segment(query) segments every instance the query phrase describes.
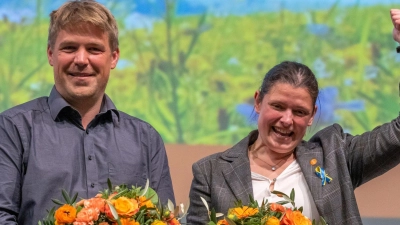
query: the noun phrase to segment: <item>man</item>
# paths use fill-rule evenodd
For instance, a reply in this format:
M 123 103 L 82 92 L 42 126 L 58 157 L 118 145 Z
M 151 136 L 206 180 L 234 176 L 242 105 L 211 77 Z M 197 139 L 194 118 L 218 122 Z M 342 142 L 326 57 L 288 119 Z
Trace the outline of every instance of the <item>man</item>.
M 0 114 L 0 169 L 2 176 L 0 180 L 0 224 L 35 224 L 45 216 L 46 210 L 53 207 L 52 198 L 62 200 L 61 190 L 65 189 L 72 195 L 76 193 L 82 198 L 94 197 L 100 190 L 107 188 L 108 177 L 113 184 L 144 185 L 149 178 L 151 187 L 157 191 L 162 202 L 166 203 L 167 199 L 174 201 L 174 197 L 165 148 L 160 135 L 147 123 L 117 110 L 105 92 L 111 69 L 116 67 L 119 56 L 117 24 L 110 11 L 100 4 L 89 0 L 67 2 L 57 10 L 52 12 L 49 30 L 47 53 L 49 64 L 53 67 L 55 84 L 49 96 L 40 98 L 12 108 Z

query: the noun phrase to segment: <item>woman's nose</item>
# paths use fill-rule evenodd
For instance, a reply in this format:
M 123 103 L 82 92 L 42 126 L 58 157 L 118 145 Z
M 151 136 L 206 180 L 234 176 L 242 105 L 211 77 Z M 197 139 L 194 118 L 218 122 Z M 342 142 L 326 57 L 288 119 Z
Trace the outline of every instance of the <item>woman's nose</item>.
M 283 125 L 285 126 L 289 126 L 293 124 L 293 115 L 291 111 L 290 110 L 286 110 L 285 113 L 284 111 L 280 120 Z

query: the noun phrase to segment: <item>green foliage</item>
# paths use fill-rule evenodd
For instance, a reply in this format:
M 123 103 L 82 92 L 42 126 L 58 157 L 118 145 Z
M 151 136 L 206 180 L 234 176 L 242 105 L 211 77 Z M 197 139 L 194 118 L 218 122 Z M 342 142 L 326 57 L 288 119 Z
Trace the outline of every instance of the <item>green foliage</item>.
M 38 225 L 55 225 L 56 221 L 55 215 L 58 215 L 58 219 L 62 215 L 67 215 L 71 222 L 65 225 L 72 225 L 77 219 L 80 211 L 84 215 L 83 210 L 87 210 L 98 213 L 95 220 L 90 222 L 94 224 L 106 223 L 109 224 L 117 224 L 121 225 L 123 220 L 135 221 L 143 225 L 149 225 L 158 220 L 165 224 L 172 221 L 176 224 L 180 224 L 178 221 L 182 219 L 187 213 L 187 209 L 182 211 L 181 217 L 179 217 L 181 207 L 176 207 L 176 214 L 174 204 L 168 199 L 168 206 L 163 206 L 158 199 L 158 195 L 153 189 L 149 187 L 149 180 L 144 188 L 132 186 L 130 187 L 124 184 L 114 187 L 108 179 L 108 189 L 102 190 L 99 194 L 92 198 L 76 203 L 77 195 L 75 195 L 71 198 L 66 190 L 62 190 L 62 195 L 66 203 L 58 200 L 52 200 L 56 204 L 61 206 L 59 207 L 54 207 L 49 211 L 47 215 L 43 220 L 38 222 Z M 128 207 L 131 207 L 129 213 L 117 211 L 118 205 L 118 200 L 126 203 L 119 203 L 119 205 L 126 204 L 124 210 Z
M 315 225 L 327 225 L 326 221 L 321 216 L 318 222 L 315 220 L 311 221 L 302 214 L 299 218 L 299 214 L 296 216 L 288 216 L 285 214 L 291 213 L 302 213 L 304 207 L 297 208 L 294 201 L 295 199 L 295 192 L 293 188 L 289 196 L 283 192 L 277 191 L 273 191 L 272 193 L 284 198 L 286 200 L 280 202 L 272 203 L 268 203 L 268 201 L 262 201 L 260 206 L 256 200 L 255 201 L 252 195 L 249 195 L 249 205 L 243 205 L 242 201 L 238 200 L 234 202 L 234 207 L 228 210 L 228 214 L 222 220 L 217 220 L 217 214 L 213 208 L 210 211 L 210 213 L 208 225 L 214 225 L 220 222 L 224 224 L 228 223 L 230 225 L 258 225 L 267 224 L 267 222 L 271 222 L 274 224 L 277 222 L 282 221 L 286 224 L 292 224 L 297 223 L 294 221 L 307 221 Z M 285 205 L 289 203 L 294 207 L 287 208 Z M 209 208 L 205 199 L 203 202 L 208 210 Z
M 126 29 L 122 22 L 128 17 L 126 13 L 119 14 L 121 60 L 126 66 L 119 65 L 112 72 L 107 91 L 119 109 L 147 121 L 157 129 L 167 143 L 209 144 L 234 144 L 256 126 L 248 124 L 248 119 L 237 113 L 235 106 L 239 103 L 251 103 L 254 92 L 260 85 L 265 72 L 274 65 L 284 60 L 293 60 L 300 61 L 310 66 L 316 74 L 321 88 L 328 86 L 338 87 L 338 102 L 344 102 L 355 99 L 364 100 L 366 111 L 354 112 L 339 108 L 335 112 L 335 121 L 344 126 L 346 130 L 356 134 L 366 131 L 397 116 L 399 110 L 398 103 L 398 76 L 400 69 L 391 36 L 392 25 L 387 11 L 393 6 L 348 7 L 343 9 L 334 4 L 329 10 L 312 11 L 303 13 L 285 11 L 258 13 L 245 16 L 230 15 L 225 17 L 218 17 L 211 14 L 175 16 L 177 1 L 166 1 L 167 12 L 162 20 L 155 21 L 152 25 L 152 29 Z M 39 96 L 48 95 L 53 84 L 52 68 L 47 65 L 45 53 L 48 21 L 36 19 L 34 23 L 17 24 L 2 20 L 0 24 L 0 47 L 2 51 L 0 58 L 0 111 Z M 323 127 L 330 125 L 316 119 L 315 124 L 307 135 L 306 139 Z M 325 34 L 313 32 L 308 27 L 313 24 L 325 25 L 329 31 Z M 110 8 L 121 9 L 126 3 L 110 2 Z M 48 4 L 50 1 L 42 0 L 40 4 Z

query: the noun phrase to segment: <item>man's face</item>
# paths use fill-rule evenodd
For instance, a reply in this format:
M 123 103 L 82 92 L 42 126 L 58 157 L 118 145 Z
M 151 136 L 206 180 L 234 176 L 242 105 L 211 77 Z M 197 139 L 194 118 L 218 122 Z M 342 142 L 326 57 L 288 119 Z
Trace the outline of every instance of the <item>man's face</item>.
M 115 68 L 119 57 L 119 49 L 112 51 L 109 44 L 109 36 L 99 28 L 89 24 L 81 24 L 80 26 L 72 27 L 66 30 L 61 30 L 58 34 L 54 46 L 49 46 L 47 50 L 48 60 L 54 71 L 55 86 L 58 92 L 62 95 L 65 100 L 71 104 L 75 102 L 92 102 L 97 101 L 103 97 L 111 69 Z

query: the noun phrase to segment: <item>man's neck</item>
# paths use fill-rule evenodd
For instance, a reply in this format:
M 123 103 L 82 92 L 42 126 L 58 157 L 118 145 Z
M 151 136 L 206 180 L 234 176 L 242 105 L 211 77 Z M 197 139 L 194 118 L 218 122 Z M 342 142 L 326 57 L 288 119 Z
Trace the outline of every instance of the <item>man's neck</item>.
M 84 129 L 86 129 L 89 123 L 94 119 L 97 114 L 99 114 L 102 104 L 103 98 L 100 98 L 94 101 L 92 99 L 88 100 L 80 100 L 72 102 L 68 102 L 72 107 L 78 111 L 81 116 L 81 122 Z

